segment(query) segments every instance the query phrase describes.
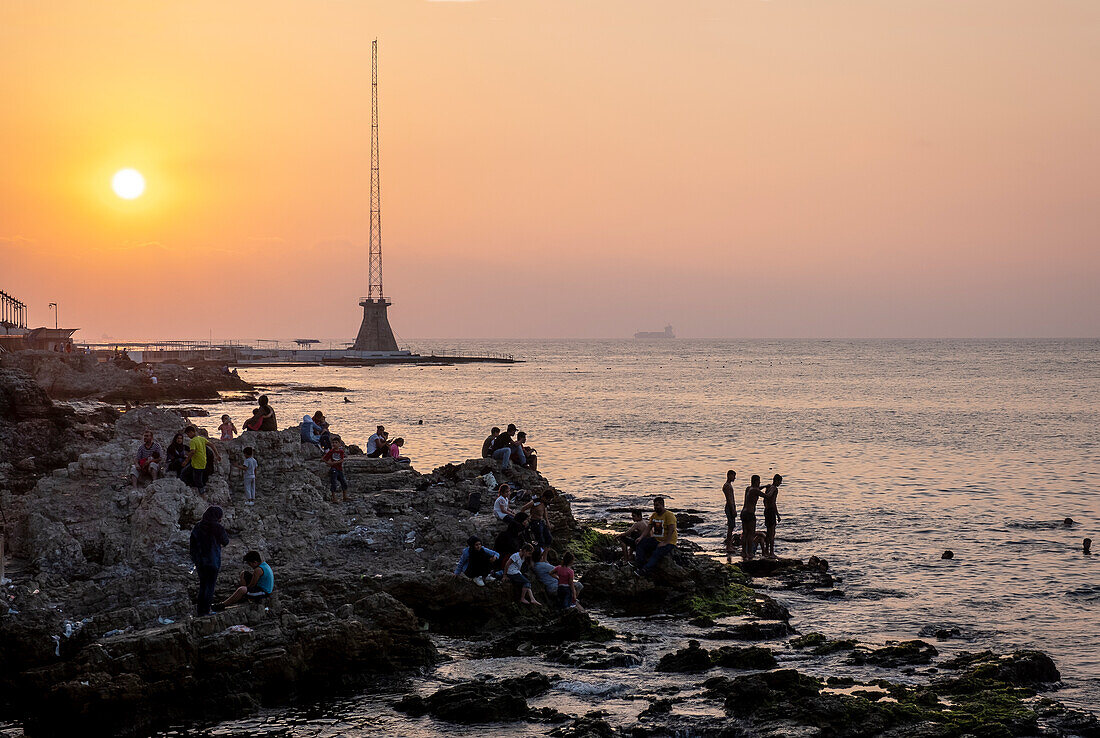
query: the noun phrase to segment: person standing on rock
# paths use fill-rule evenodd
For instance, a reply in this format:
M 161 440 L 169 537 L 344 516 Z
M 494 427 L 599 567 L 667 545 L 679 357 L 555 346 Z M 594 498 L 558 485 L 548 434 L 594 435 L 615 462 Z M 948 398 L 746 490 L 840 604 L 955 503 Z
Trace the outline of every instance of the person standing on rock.
M 759 475 L 752 475 L 749 486 L 745 490 L 744 500 L 741 512 L 742 530 L 742 560 L 750 560 L 754 558 L 756 543 L 756 518 L 755 514 L 757 502 L 761 494 Z
M 733 551 L 733 538 L 737 525 L 736 502 L 733 484 L 736 478 L 736 474 L 735 470 L 727 470 L 727 478 L 722 488 L 722 492 L 724 497 L 724 508 L 727 524 L 727 533 L 724 546 L 728 555 Z
M 200 495 L 204 493 L 208 460 L 207 449 L 208 440 L 198 433 L 198 429 L 193 425 L 189 425 L 184 431 L 189 440 L 189 450 L 186 455 L 184 469 L 181 477 L 188 486 L 198 489 Z
M 262 418 L 260 426 L 258 430 L 263 431 L 278 431 L 275 411 L 270 406 L 268 396 L 262 395 L 258 398 L 258 402 L 261 418 Z
M 130 478 L 134 489 L 138 486 L 140 477 L 147 476 L 154 482 L 160 474 L 160 466 L 164 455 L 160 444 L 155 441 L 153 431 L 145 430 L 143 434 L 143 440 L 136 453 L 135 463 L 130 470 Z
M 777 506 L 777 498 L 783 479 L 781 475 L 777 474 L 773 476 L 773 482 L 765 487 L 762 494 L 764 509 L 766 531 L 763 555 L 769 558 L 775 558 L 774 547 L 775 534 L 779 516 Z
M 653 570 L 665 556 L 672 552 L 677 542 L 677 523 L 675 515 L 665 507 L 665 499 L 661 496 L 656 496 L 654 500 L 654 512 L 650 517 L 649 527 L 650 531 L 650 536 L 640 540 L 637 545 L 635 562 L 642 574 L 647 574 Z
M 197 612 L 200 617 L 210 614 L 215 593 L 216 583 L 221 564 L 221 548 L 229 543 L 229 538 L 221 522 L 223 515 L 222 507 L 210 506 L 204 513 L 200 521 L 191 531 L 189 548 L 191 558 L 197 570 L 199 581 L 197 604 Z
M 341 488 L 342 495 L 345 502 L 349 500 L 347 493 L 348 485 L 343 469 L 343 464 L 346 457 L 346 453 L 342 443 L 339 439 L 333 439 L 332 446 L 321 458 L 328 466 L 332 501 L 337 503 L 337 486 Z

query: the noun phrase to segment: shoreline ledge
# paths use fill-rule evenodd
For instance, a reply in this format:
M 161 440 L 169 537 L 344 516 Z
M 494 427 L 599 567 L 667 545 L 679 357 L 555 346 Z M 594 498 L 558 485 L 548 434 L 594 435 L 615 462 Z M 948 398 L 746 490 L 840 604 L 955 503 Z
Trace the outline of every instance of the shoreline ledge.
M 204 499 L 173 477 L 133 489 L 121 479 L 142 429 L 151 427 L 162 442 L 186 423 L 177 411 L 143 406 L 97 425 L 95 438 L 82 437 L 76 458 L 41 475 L 32 489 L 2 492 L 7 537 L 16 558 L 0 609 L 0 719 L 20 721 L 28 736 L 139 735 L 178 724 L 202 725 L 337 692 L 392 690 L 396 678 L 407 692 L 393 708 L 452 722 L 528 721 L 558 735 L 862 736 L 883 735 L 1100 735 L 1097 717 L 1067 708 L 1039 693 L 1056 688 L 1060 675 L 1050 658 L 1038 652 L 970 654 L 942 660 L 930 643 L 868 644 L 816 634 L 795 635 L 787 608 L 754 586 L 756 575 L 789 588 L 831 588 L 827 563 L 816 559 L 729 566 L 681 547 L 647 579 L 611 561 L 618 553 L 612 536 L 578 523 L 565 496 L 556 495 L 549 509 L 557 549 L 575 551 L 591 614 L 515 605 L 505 585 L 481 587 L 450 574 L 468 535 L 491 542 L 500 528 L 487 503 L 476 517 L 464 508 L 470 491 L 485 490 L 486 471 L 533 492 L 552 488 L 543 475 L 517 468 L 502 476 L 489 460 L 474 459 L 423 473 L 389 460 L 350 455 L 344 465 L 353 492 L 350 503 L 331 503 L 319 449 L 301 443 L 296 428 L 218 442 L 223 458 Z M 637 683 L 658 672 L 697 674 L 696 691 L 725 716 L 678 714 L 679 695 L 642 700 L 634 725 L 613 725 L 599 715 L 568 715 L 538 704 L 558 679 L 553 669 L 565 666 L 589 669 L 637 668 Z M 258 549 L 275 569 L 274 596 L 201 618 L 191 616 L 197 583 L 188 554 L 188 534 L 208 504 L 222 505 L 231 542 L 224 550 L 217 597 L 229 595 L 245 552 Z M 533 671 L 523 679 L 477 679 L 423 694 L 416 680 L 442 659 L 432 634 L 460 639 L 470 656 L 523 656 Z M 656 629 L 668 618 L 695 634 L 686 648 L 647 656 L 645 638 L 618 633 L 600 620 L 620 616 L 654 617 Z M 247 444 L 260 462 L 256 505 L 245 507 L 237 465 Z M 35 399 L 41 416 L 52 417 L 53 405 L 22 372 L 2 372 L 0 381 Z M 17 424 L 10 403 L 0 406 L 0 423 Z M 798 671 L 803 665 L 834 674 L 826 680 Z

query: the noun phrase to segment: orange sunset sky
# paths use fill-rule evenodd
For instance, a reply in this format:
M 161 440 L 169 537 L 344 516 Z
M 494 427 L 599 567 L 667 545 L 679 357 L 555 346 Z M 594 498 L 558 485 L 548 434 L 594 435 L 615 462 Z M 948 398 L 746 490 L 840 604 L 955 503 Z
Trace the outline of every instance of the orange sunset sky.
M 0 7 L 0 288 L 28 302 L 32 324 L 53 323 L 46 304 L 58 301 L 62 323 L 83 328 L 77 339 L 354 337 L 365 287 L 369 181 L 370 39 L 379 38 L 385 283 L 399 337 L 615 337 L 672 323 L 682 336 L 781 337 L 1098 336 L 1100 329 L 1100 5 L 1094 0 L 521 0 L 80 1 L 4 0 Z M 112 193 L 110 176 L 123 166 L 139 169 L 148 181 L 145 195 L 127 202 Z

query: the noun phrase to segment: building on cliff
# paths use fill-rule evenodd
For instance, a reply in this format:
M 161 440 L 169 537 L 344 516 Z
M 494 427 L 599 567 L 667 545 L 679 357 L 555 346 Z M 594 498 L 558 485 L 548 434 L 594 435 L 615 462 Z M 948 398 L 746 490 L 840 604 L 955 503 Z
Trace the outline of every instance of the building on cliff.
M 5 292 L 0 291 L 0 352 L 11 351 L 38 350 L 71 352 L 73 347 L 72 336 L 79 328 L 60 329 L 51 327 L 27 328 L 27 309 L 25 304 Z

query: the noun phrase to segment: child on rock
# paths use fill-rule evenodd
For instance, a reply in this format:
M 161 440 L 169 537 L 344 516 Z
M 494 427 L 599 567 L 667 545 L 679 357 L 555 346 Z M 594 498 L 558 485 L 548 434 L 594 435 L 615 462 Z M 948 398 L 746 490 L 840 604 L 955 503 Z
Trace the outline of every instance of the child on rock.
M 525 604 L 542 605 L 535 598 L 533 594 L 530 581 L 522 574 L 522 568 L 526 562 L 530 560 L 534 548 L 528 542 L 509 558 L 505 571 L 507 577 L 519 591 L 520 595 L 518 601 Z

